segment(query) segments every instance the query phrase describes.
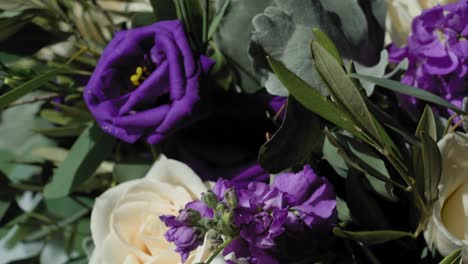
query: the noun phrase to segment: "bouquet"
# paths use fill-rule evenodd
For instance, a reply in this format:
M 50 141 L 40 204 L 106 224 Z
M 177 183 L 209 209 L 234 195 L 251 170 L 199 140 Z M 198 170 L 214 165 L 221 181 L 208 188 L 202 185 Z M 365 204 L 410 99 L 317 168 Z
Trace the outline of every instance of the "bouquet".
M 468 1 L 327 0 L 3 0 L 0 9 L 0 263 L 187 264 L 432 263 L 468 263 Z

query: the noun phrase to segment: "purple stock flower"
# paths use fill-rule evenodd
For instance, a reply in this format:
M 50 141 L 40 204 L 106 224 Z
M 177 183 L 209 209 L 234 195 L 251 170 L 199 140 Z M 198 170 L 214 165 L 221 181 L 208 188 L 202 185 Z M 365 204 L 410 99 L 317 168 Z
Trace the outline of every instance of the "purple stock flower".
M 399 62 L 406 58 L 409 60 L 409 67 L 401 82 L 423 89 L 436 94 L 451 102 L 456 106 L 461 107 L 462 101 L 466 94 L 465 89 L 468 70 L 468 42 L 466 38 L 468 37 L 468 0 L 462 0 L 457 3 L 441 6 L 437 6 L 424 11 L 421 15 L 415 18 L 412 23 L 412 33 L 408 40 L 408 45 L 400 48 L 393 45 L 389 46 L 390 58 L 392 62 Z M 413 109 L 418 103 L 415 97 L 401 96 L 400 101 L 401 105 L 409 110 Z
M 248 259 L 250 263 L 280 263 L 270 256 L 281 255 L 282 251 L 278 242 L 286 239 L 288 243 L 293 243 L 293 237 L 298 237 L 318 240 L 318 235 L 329 233 L 332 227 L 336 225 L 337 220 L 336 203 L 336 198 L 332 185 L 324 178 L 316 175 L 310 166 L 306 165 L 299 173 L 284 173 L 277 176 L 273 186 L 263 183 L 253 182 L 245 189 L 237 190 L 239 205 L 237 209 L 234 222 L 240 228 L 240 238 L 224 251 L 225 255 L 234 252 L 237 257 L 243 257 Z M 214 188 L 221 194 L 230 185 L 221 179 Z
M 192 225 L 202 218 L 213 218 L 213 210 L 200 201 L 194 201 L 187 204 L 184 210 L 181 210 L 179 216 L 165 215 L 159 217 L 165 224 L 169 228 L 164 235 L 167 241 L 174 243 L 177 246 L 175 251 L 181 254 L 182 262 L 184 263 L 190 255 L 190 252 L 194 250 L 203 243 L 203 235 L 194 228 Z
M 167 134 L 179 126 L 183 120 L 190 116 L 195 105 L 199 100 L 199 76 L 210 69 L 213 63 L 209 58 L 202 56 L 198 58 L 193 55 L 181 21 L 176 20 L 160 22 L 144 27 L 118 32 L 105 49 L 97 66 L 84 92 L 84 98 L 91 112 L 104 131 L 131 144 L 143 137 L 149 144 L 156 144 L 163 140 Z

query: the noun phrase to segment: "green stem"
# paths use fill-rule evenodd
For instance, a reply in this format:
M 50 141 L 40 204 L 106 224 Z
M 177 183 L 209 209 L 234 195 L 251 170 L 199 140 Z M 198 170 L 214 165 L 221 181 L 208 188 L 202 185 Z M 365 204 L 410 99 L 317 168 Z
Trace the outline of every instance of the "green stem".
M 207 261 L 206 260 L 205 264 L 209 264 L 213 261 L 216 256 L 220 254 L 222 250 L 230 244 L 235 238 L 228 238 L 219 246 L 216 249 L 211 255 Z

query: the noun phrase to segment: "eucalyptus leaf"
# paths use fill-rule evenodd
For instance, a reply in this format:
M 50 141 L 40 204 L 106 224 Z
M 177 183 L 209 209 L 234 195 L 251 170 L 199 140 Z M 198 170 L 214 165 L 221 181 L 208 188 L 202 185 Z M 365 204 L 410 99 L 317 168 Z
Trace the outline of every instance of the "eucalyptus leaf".
M 411 233 L 407 232 L 390 230 L 368 231 L 358 231 L 358 232 L 342 230 L 338 228 L 333 228 L 333 234 L 338 237 L 355 240 L 363 243 L 367 245 L 375 245 L 384 243 L 390 241 L 406 237 L 413 237 Z
M 250 54 L 258 67 L 267 77 L 265 84 L 266 89 L 274 95 L 287 96 L 287 91 L 269 70 L 264 62 L 265 53 L 286 65 L 292 71 L 323 95 L 328 95 L 327 87 L 321 80 L 314 66 L 313 61 L 307 49 L 311 40 L 315 39 L 311 28 L 316 28 L 326 33 L 338 47 L 339 53 L 345 58 L 359 61 L 366 65 L 374 65 L 378 60 L 378 54 L 383 46 L 384 29 L 375 25 L 373 15 L 370 5 L 362 5 L 356 1 L 337 1 L 333 0 L 327 1 L 303 0 L 275 0 L 272 4 L 254 18 L 253 22 L 254 30 L 252 34 L 252 47 L 258 47 L 251 50 Z M 377 0 L 374 2 L 384 2 L 381 0 Z M 345 25 L 344 21 L 351 22 Z M 346 12 L 346 17 L 341 20 Z M 385 9 L 386 5 L 380 5 Z
M 357 74 L 368 75 L 378 77 L 383 77 L 389 61 L 388 58 L 389 58 L 388 51 L 384 49 L 380 54 L 380 59 L 378 63 L 372 66 L 368 67 L 364 65 L 357 62 L 354 63 L 356 70 Z M 367 81 L 360 80 L 361 86 L 365 89 L 367 97 L 371 96 L 374 90 L 375 86 L 375 84 Z
M 49 199 L 65 197 L 77 186 L 93 175 L 93 174 L 102 162 L 112 150 L 115 140 L 113 137 L 103 132 L 95 122 L 83 132 L 74 144 L 65 160 L 55 172 L 50 183 L 45 186 L 44 192 L 44 196 Z
M 268 173 L 278 173 L 296 165 L 304 165 L 311 155 L 314 149 L 321 148 L 322 140 L 321 141 L 322 134 L 319 121 L 316 115 L 306 109 L 291 96 L 288 100 L 288 105 L 285 119 L 281 126 L 271 139 L 262 146 L 259 153 L 259 163 Z
M 39 255 L 42 248 L 44 244 L 43 241 L 31 242 L 26 243 L 26 242 L 15 243 L 13 246 L 9 245 L 9 241 L 15 236 L 21 227 L 15 224 L 8 232 L 5 236 L 0 239 L 0 254 L 2 263 L 11 263 L 15 261 L 26 259 Z
M 230 5 L 221 22 L 217 34 L 215 34 L 215 41 L 229 62 L 236 66 L 238 77 L 238 82 L 243 91 L 249 93 L 253 93 L 263 88 L 262 84 L 264 77 L 256 71 L 249 55 L 249 44 L 251 37 L 251 33 L 253 29 L 252 22 L 253 17 L 264 10 L 268 6 L 274 1 L 272 0 L 231 0 Z M 217 10 L 221 9 L 226 0 L 222 1 L 217 1 Z
M 64 244 L 65 242 L 62 236 L 54 236 L 46 242 L 44 247 L 40 255 L 40 263 L 43 264 L 61 264 L 66 263 L 70 259 L 69 258 L 66 251 L 65 252 Z
M 376 77 L 357 74 L 350 74 L 351 77 L 356 78 L 360 80 L 368 81 L 376 84 L 382 87 L 398 93 L 409 95 L 420 99 L 424 101 L 436 104 L 451 109 L 456 113 L 464 115 L 468 115 L 468 112 L 465 112 L 449 102 L 436 95 L 424 90 L 395 81 L 383 78 L 378 78 Z

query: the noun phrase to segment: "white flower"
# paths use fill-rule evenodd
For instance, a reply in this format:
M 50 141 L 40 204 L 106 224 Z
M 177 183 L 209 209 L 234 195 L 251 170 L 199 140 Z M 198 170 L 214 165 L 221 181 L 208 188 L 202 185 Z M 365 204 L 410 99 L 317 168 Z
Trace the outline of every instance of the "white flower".
M 437 5 L 438 4 L 444 5 L 450 3 L 456 2 L 458 0 L 387 0 L 387 30 L 386 43 L 388 44 L 392 42 L 399 46 L 406 44 L 409 34 L 411 30 L 411 23 L 413 18 L 421 14 L 424 9 L 427 9 Z
M 181 256 L 174 251 L 175 246 L 166 241 L 163 235 L 167 228 L 158 216 L 169 214 L 175 215 L 189 202 L 200 198 L 200 193 L 205 192 L 207 188 L 200 178 L 186 165 L 178 161 L 169 159 L 162 155 L 144 178 L 123 183 L 108 190 L 96 199 L 91 218 L 91 226 L 92 236 L 95 246 L 90 262 L 92 264 L 181 264 Z M 204 245 L 188 258 L 186 263 L 190 264 L 205 261 L 210 254 Z M 224 260 L 221 256 L 217 256 L 216 260 L 211 263 L 224 264 Z
M 439 185 L 439 196 L 433 210 L 433 214 L 426 231 L 424 235 L 430 247 L 435 247 L 444 257 L 459 248 L 463 247 L 463 263 L 468 263 L 468 255 L 466 250 L 468 250 L 468 134 L 456 133 L 450 133 L 440 140 L 438 144 L 442 157 L 442 173 Z

